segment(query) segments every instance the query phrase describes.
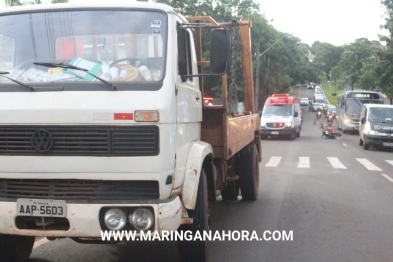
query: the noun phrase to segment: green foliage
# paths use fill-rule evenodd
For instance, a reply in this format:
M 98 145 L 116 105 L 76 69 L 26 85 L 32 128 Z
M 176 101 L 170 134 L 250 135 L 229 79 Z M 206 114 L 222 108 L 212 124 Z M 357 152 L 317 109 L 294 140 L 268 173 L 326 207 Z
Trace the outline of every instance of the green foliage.
M 390 35 L 388 36 L 381 36 L 380 40 L 386 42 L 387 48 L 378 52 L 378 61 L 376 71 L 379 78 L 379 83 L 380 90 L 389 96 L 391 104 L 392 103 L 393 93 L 393 46 L 392 42 L 393 34 L 393 0 L 381 0 L 382 4 L 386 7 L 388 18 L 385 19 L 387 23 L 382 27 L 388 30 Z
M 17 0 L 5 0 L 5 5 L 8 6 L 14 6 L 27 5 L 40 4 L 43 2 L 40 0 L 29 0 L 31 1 L 25 0 L 21 0 L 23 1 Z M 66 0 L 51 0 L 51 3 L 67 3 L 70 1 Z
M 316 42 L 312 45 L 312 49 L 315 56 L 313 63 L 316 69 L 320 72 L 324 72 L 326 76 L 328 76 L 333 67 L 336 66 L 340 59 L 340 58 L 344 51 L 344 47 L 337 47 L 331 44 L 327 43 Z
M 345 50 L 338 65 L 345 78 L 352 89 L 356 88 L 365 87 L 369 79 L 363 81 L 364 79 L 362 74 L 365 73 L 365 74 L 369 73 L 369 70 L 362 70 L 364 64 L 369 64 L 368 60 L 373 58 L 375 54 L 374 50 L 369 43 L 361 41 L 363 42 L 356 42 L 349 45 L 345 46 Z M 364 89 L 369 89 L 368 87 Z
M 186 16 L 206 15 L 211 16 L 218 22 L 228 22 L 235 19 L 240 20 L 250 19 L 252 22 L 251 32 L 253 61 L 253 67 L 255 71 L 257 67 L 257 60 L 255 54 L 259 45 L 260 54 L 267 50 L 269 51 L 260 57 L 259 68 L 259 87 L 259 100 L 258 104 L 262 105 L 267 96 L 276 92 L 288 92 L 289 87 L 297 82 L 312 79 L 317 80 L 318 76 L 316 72 L 310 65 L 306 57 L 309 47 L 299 43 L 300 39 L 294 37 L 280 39 L 286 34 L 275 29 L 266 19 L 263 15 L 259 14 L 259 5 L 252 0 L 220 0 L 216 1 L 168 0 L 158 0 L 157 2 L 165 3 L 173 7 L 181 9 L 180 13 Z M 238 87 L 238 97 L 241 102 L 243 96 L 243 91 L 241 87 L 243 86 L 241 56 L 240 48 L 236 53 L 235 62 L 236 69 L 235 72 L 236 83 Z M 221 85 L 220 78 L 208 78 L 204 80 L 205 93 L 220 97 L 222 96 Z M 209 52 L 209 45 L 205 42 L 203 48 L 203 57 L 208 60 Z M 228 74 L 228 86 L 232 81 L 231 74 Z M 240 45 L 240 37 L 236 34 L 236 38 Z M 233 33 L 238 32 L 234 28 Z
M 23 4 L 18 0 L 5 0 L 5 5 L 8 6 L 19 6 Z

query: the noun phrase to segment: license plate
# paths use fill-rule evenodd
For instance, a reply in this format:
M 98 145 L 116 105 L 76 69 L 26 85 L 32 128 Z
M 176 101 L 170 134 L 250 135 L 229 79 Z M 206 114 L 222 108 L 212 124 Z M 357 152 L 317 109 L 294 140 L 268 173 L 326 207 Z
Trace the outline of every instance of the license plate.
M 279 131 L 271 131 L 271 134 L 274 135 L 278 135 L 279 133 Z
M 66 217 L 66 202 L 63 200 L 57 200 L 35 199 L 17 199 L 17 215 L 22 216 L 27 216 L 50 217 Z
M 384 142 L 383 145 L 384 146 L 393 147 L 393 143 Z

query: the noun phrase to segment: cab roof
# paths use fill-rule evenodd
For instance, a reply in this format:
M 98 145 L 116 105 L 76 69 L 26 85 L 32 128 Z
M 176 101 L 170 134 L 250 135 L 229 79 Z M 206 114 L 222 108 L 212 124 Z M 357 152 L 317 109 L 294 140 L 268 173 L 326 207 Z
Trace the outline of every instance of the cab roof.
M 164 4 L 151 2 L 133 1 L 126 2 L 128 3 L 120 2 L 116 1 L 108 1 L 107 3 L 93 4 L 76 4 L 64 3 L 48 4 L 26 5 L 0 8 L 0 15 L 9 14 L 21 13 L 29 11 L 35 11 L 39 12 L 44 11 L 50 11 L 73 10 L 96 9 L 96 10 L 103 9 L 105 10 L 112 9 L 133 8 L 144 9 L 144 8 L 151 9 L 161 10 L 168 13 L 170 12 L 175 13 L 174 8 Z

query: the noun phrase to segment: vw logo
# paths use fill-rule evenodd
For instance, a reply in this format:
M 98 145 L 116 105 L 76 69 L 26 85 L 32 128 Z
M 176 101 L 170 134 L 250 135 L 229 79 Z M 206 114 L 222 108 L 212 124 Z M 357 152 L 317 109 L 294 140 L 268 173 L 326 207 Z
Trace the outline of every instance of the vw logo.
M 34 149 L 39 152 L 47 152 L 51 150 L 53 146 L 53 137 L 51 133 L 47 130 L 43 129 L 37 129 L 32 135 L 31 141 Z

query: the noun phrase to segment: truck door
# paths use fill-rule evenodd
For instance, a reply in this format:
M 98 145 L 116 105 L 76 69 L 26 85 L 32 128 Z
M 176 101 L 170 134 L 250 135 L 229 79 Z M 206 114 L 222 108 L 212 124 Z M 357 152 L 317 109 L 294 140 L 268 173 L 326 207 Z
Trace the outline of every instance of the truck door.
M 196 74 L 195 59 L 195 54 L 191 39 L 192 37 L 189 29 L 178 27 L 177 32 L 178 56 L 178 74 L 176 87 L 177 89 L 177 123 L 192 122 L 202 122 L 202 110 L 201 112 L 202 100 L 201 93 L 198 87 L 199 86 L 197 77 L 187 77 L 182 79 L 179 75 L 187 75 Z

